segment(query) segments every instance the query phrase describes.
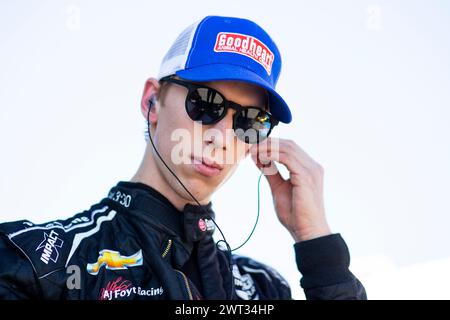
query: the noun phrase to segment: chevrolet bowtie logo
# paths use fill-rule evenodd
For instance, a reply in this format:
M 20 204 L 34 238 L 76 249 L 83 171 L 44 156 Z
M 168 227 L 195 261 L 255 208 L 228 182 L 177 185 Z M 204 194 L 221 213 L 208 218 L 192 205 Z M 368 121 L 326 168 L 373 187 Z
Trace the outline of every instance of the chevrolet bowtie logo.
M 140 250 L 134 254 L 130 256 L 122 256 L 119 252 L 111 250 L 105 249 L 99 252 L 99 256 L 97 262 L 88 264 L 87 269 L 88 273 L 92 275 L 97 275 L 102 266 L 105 266 L 106 269 L 115 270 L 128 269 L 128 267 L 141 266 L 143 263 L 142 250 Z

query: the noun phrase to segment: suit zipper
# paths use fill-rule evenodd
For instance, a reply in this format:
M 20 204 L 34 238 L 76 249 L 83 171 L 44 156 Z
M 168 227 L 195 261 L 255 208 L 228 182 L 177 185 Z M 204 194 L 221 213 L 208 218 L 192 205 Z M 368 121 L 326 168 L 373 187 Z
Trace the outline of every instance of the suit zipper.
M 180 273 L 183 277 L 185 285 L 186 288 L 189 296 L 189 300 L 193 300 L 193 296 L 191 290 L 188 280 L 185 274 L 179 270 L 175 269 L 174 270 Z
M 179 272 L 182 276 L 184 280 L 185 287 L 189 297 L 189 300 L 193 300 L 193 297 L 187 276 L 182 272 L 180 270 L 174 269 L 175 271 Z M 162 257 L 165 258 L 169 252 L 172 246 L 173 242 L 173 240 L 172 239 L 168 239 L 166 247 L 162 254 Z
M 168 239 L 168 242 L 166 247 L 162 254 L 162 256 L 164 259 L 166 255 L 167 255 L 171 248 L 173 242 L 172 239 Z

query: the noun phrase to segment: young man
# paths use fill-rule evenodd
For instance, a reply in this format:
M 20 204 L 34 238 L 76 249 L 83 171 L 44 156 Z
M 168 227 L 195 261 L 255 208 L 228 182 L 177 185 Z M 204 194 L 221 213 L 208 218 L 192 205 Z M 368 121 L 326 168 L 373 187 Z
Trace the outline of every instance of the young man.
M 270 36 L 258 25 L 248 20 L 228 17 L 208 16 L 183 31 L 163 59 L 158 79 L 147 79 L 142 98 L 141 109 L 149 128 L 145 153 L 141 164 L 131 181 L 119 181 L 99 203 L 69 219 L 36 225 L 26 220 L 0 224 L 0 298 L 89 299 L 291 299 L 289 284 L 274 270 L 249 258 L 231 255 L 228 245 L 217 247 L 212 237 L 215 225 L 210 197 L 234 172 L 240 160 L 250 154 L 258 167 L 265 172 L 271 188 L 276 213 L 281 223 L 294 238 L 297 267 L 303 276 L 301 283 L 308 299 L 366 299 L 364 288 L 349 270 L 349 252 L 340 234 L 332 234 L 326 221 L 322 193 L 323 169 L 293 141 L 267 138 L 278 122 L 289 123 L 292 117 L 288 106 L 274 90 L 281 68 L 280 53 Z M 285 181 L 276 169 L 275 161 L 285 165 L 290 172 L 290 179 Z

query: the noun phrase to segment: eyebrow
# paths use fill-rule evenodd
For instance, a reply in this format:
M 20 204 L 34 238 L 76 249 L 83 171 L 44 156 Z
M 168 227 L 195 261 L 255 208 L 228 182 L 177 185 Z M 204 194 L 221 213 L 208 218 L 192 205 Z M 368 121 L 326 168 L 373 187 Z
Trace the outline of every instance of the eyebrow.
M 208 88 L 213 89 L 217 91 L 221 94 L 228 100 L 237 104 L 238 104 L 243 107 L 257 107 L 265 111 L 270 112 L 269 99 L 269 94 L 267 90 L 261 87 L 255 85 L 255 87 L 262 89 L 265 95 L 265 98 L 261 99 L 264 100 L 262 107 L 259 103 L 254 105 L 248 104 L 244 105 L 236 102 L 227 98 L 223 92 L 211 86 L 210 84 L 215 82 L 216 81 L 200 82 L 191 81 L 191 83 L 204 86 Z M 240 81 L 237 81 L 231 80 L 228 82 L 240 83 Z
M 218 81 L 194 81 L 182 79 L 177 76 L 172 78 L 173 80 L 177 80 L 182 82 L 189 83 L 192 85 L 201 87 L 205 87 L 216 91 L 223 95 L 225 99 L 244 108 L 247 107 L 252 107 L 260 109 L 270 113 L 269 98 L 269 94 L 267 90 L 259 86 L 255 85 L 252 85 L 255 87 L 261 90 L 265 93 L 265 98 L 262 107 L 260 103 L 259 103 L 243 105 L 227 98 L 224 93 L 220 90 L 215 88 L 210 85 Z M 238 84 L 241 82 L 239 81 L 230 80 L 229 82 L 233 82 Z M 166 82 L 169 83 L 170 85 L 170 82 Z

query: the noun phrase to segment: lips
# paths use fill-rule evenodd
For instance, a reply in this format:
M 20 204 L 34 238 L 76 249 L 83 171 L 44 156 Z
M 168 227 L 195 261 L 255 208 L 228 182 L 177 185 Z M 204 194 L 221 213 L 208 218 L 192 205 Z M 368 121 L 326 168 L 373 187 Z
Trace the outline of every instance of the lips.
M 210 177 L 215 176 L 219 174 L 223 168 L 221 165 L 209 159 L 200 157 L 196 157 L 192 156 L 191 158 L 193 165 L 194 169 L 199 173 L 205 176 Z

